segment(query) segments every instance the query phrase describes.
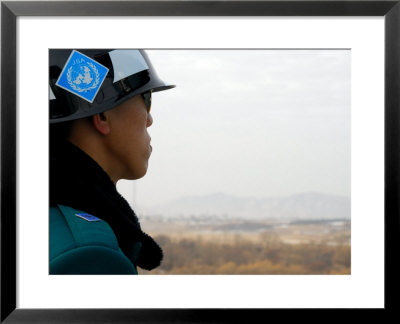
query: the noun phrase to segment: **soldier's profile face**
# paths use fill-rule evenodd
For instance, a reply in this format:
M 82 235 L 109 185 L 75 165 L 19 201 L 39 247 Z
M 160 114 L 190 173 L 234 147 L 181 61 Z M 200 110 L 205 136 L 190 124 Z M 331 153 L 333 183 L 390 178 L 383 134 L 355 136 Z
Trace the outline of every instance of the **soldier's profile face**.
M 150 143 L 151 139 L 148 133 L 147 128 L 151 126 L 153 121 L 151 116 L 147 109 L 142 97 L 139 95 L 130 99 L 118 106 L 110 110 L 108 115 L 110 126 L 110 132 L 107 136 L 107 144 L 112 155 L 112 159 L 114 163 L 114 171 L 117 175 L 117 180 L 122 179 L 127 179 L 132 180 L 141 178 L 146 174 L 148 166 L 148 161 L 150 157 L 152 150 Z

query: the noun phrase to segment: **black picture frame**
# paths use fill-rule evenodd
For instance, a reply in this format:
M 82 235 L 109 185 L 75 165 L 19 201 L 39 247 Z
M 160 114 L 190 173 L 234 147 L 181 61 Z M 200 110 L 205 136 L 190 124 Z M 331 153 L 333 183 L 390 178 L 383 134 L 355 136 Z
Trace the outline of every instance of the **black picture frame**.
M 99 2 L 87 1 L 1 1 L 1 8 L 1 297 L 1 322 L 8 323 L 178 323 L 231 323 L 235 322 L 252 323 L 263 317 L 267 322 L 280 312 L 288 309 L 22 309 L 16 308 L 16 202 L 16 70 L 16 19 L 20 16 L 383 16 L 385 20 L 385 191 L 385 292 L 384 309 L 365 310 L 345 309 L 346 313 L 357 312 L 360 317 L 360 310 L 373 321 L 374 316 L 382 322 L 384 316 L 398 308 L 395 297 L 399 288 L 398 269 L 395 265 L 399 252 L 399 239 L 400 225 L 399 210 L 400 112 L 400 0 L 387 1 L 383 0 L 361 1 L 353 0 L 345 1 L 325 0 L 305 1 L 266 0 L 252 1 L 166 1 L 103 1 Z M 322 319 L 311 312 L 329 311 L 331 319 L 343 319 L 340 314 L 335 318 L 336 310 L 290 309 L 303 319 L 310 321 Z

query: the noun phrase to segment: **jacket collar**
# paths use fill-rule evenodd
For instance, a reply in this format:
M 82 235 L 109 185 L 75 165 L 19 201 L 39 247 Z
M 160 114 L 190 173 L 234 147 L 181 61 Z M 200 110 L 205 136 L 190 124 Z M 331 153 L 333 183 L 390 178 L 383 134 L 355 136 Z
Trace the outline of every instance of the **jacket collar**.
M 163 255 L 161 248 L 151 237 L 142 231 L 137 216 L 124 198 L 118 192 L 114 184 L 106 172 L 101 168 L 99 164 L 83 151 L 69 142 L 64 142 L 55 147 L 51 147 L 50 154 L 50 205 L 63 204 L 92 214 L 106 221 L 114 231 L 121 249 L 131 261 L 135 260 L 138 266 L 149 271 L 160 265 Z M 139 241 L 142 248 L 136 249 Z

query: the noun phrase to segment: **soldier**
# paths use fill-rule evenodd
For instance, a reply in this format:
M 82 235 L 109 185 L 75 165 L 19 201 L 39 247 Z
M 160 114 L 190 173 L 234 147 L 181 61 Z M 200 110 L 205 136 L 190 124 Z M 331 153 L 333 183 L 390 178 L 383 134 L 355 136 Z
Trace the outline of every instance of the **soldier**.
M 108 50 L 104 49 L 88 50 L 73 50 L 55 49 L 50 51 L 50 87 L 49 91 L 50 123 L 50 274 L 137 274 L 137 267 L 150 270 L 160 265 L 163 256 L 161 248 L 151 237 L 142 231 L 137 217 L 127 202 L 116 190 L 116 183 L 121 179 L 137 180 L 146 174 L 152 149 L 147 128 L 151 126 L 153 121 L 150 113 L 152 92 L 174 88 L 159 79 L 145 51 L 141 50 Z

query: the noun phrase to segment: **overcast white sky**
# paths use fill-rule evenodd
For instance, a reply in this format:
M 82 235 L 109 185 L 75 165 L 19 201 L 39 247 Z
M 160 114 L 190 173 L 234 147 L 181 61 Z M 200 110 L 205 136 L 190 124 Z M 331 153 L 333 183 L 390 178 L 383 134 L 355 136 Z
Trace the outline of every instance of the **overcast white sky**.
M 351 97 L 350 86 L 351 50 L 149 50 L 148 53 L 159 75 L 163 80 L 177 85 L 175 89 L 154 93 L 152 111 L 154 122 L 149 131 L 152 138 L 153 153 L 150 159 L 148 174 L 138 181 L 120 181 L 117 188 L 130 202 L 139 207 L 155 204 L 190 195 L 202 195 L 221 192 L 238 196 L 275 197 L 313 191 L 330 194 L 350 196 L 350 109 Z

